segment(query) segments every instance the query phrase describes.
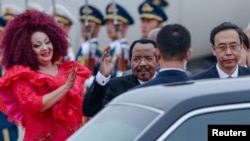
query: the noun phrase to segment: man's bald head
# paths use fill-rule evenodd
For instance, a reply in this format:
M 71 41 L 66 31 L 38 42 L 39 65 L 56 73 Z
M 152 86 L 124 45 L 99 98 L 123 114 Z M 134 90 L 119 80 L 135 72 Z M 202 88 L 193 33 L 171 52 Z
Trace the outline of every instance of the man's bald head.
M 156 28 L 152 30 L 151 30 L 148 35 L 147 38 L 147 39 L 152 40 L 156 42 L 156 39 L 158 34 L 161 29 L 162 28 Z

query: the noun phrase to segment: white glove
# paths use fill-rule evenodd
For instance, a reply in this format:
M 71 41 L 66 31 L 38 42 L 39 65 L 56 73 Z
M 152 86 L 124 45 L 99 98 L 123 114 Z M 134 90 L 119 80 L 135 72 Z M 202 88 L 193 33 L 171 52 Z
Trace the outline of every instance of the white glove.
M 96 42 L 88 41 L 87 41 L 83 43 L 81 47 L 82 49 L 82 53 L 83 55 L 88 57 L 89 53 L 91 52 L 92 53 L 92 57 L 96 56 L 95 55 L 97 45 Z

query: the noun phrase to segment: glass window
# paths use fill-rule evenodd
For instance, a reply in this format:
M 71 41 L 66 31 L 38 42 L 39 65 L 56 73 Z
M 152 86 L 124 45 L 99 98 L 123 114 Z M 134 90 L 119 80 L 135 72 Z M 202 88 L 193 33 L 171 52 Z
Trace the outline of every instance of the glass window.
M 81 129 L 78 135 L 77 140 L 82 139 L 82 140 L 97 141 L 127 141 L 132 140 L 136 137 L 137 137 L 140 132 L 156 118 L 159 114 L 158 112 L 153 111 L 136 107 L 129 106 L 125 107 L 126 106 L 121 106 L 115 105 L 117 106 L 108 107 L 102 110 L 104 111 L 98 115 L 98 117 L 94 118 L 89 121 L 90 123 Z M 120 111 L 122 110 L 123 112 Z
M 165 141 L 207 141 L 208 137 L 208 125 L 243 125 L 250 124 L 250 109 L 242 109 L 240 110 L 222 111 L 211 113 L 202 114 L 191 118 L 186 121 L 173 132 Z

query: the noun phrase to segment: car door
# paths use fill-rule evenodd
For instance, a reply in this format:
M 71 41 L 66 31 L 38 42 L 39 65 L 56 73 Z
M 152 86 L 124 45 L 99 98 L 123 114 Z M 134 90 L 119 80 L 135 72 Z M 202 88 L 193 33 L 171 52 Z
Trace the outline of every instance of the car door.
M 237 130 L 240 128 L 243 130 L 249 130 L 250 126 L 250 103 L 242 103 L 240 104 L 233 104 L 220 106 L 208 107 L 196 110 L 191 111 L 186 114 L 183 116 L 178 120 L 157 139 L 157 141 L 210 141 L 209 138 L 211 139 L 211 128 L 209 130 L 209 126 L 215 128 L 219 128 L 223 127 L 228 126 L 228 128 L 233 130 Z M 247 127 L 246 128 L 243 126 L 247 125 Z M 221 140 L 222 140 L 226 138 L 221 138 Z

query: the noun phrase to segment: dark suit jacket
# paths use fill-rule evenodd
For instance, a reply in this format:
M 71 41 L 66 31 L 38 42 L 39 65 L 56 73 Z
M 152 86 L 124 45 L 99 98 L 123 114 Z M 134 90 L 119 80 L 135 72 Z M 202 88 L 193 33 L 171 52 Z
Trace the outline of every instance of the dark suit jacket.
M 82 109 L 84 114 L 89 117 L 90 117 L 94 116 L 97 112 L 103 108 L 105 104 L 106 104 L 110 101 L 115 97 L 127 91 L 127 90 L 140 84 L 136 77 L 133 75 L 129 75 L 127 76 L 112 78 L 108 84 L 104 86 L 99 85 L 96 81 L 95 79 L 94 82 L 91 86 L 89 90 L 85 96 Z
M 203 79 L 216 78 L 220 78 L 219 75 L 218 70 L 217 72 L 216 64 L 214 64 L 214 65 L 206 70 L 203 71 L 193 76 L 192 79 L 196 80 L 199 79 Z M 248 68 L 243 67 L 239 66 L 237 67 L 239 67 L 238 70 L 238 76 L 249 75 L 250 75 L 250 69 Z
M 133 89 L 149 86 L 160 84 L 170 83 L 175 82 L 187 81 L 191 80 L 189 76 L 188 76 L 186 72 L 175 70 L 167 70 L 165 71 L 159 72 L 157 76 L 153 79 L 141 85 L 134 87 Z

